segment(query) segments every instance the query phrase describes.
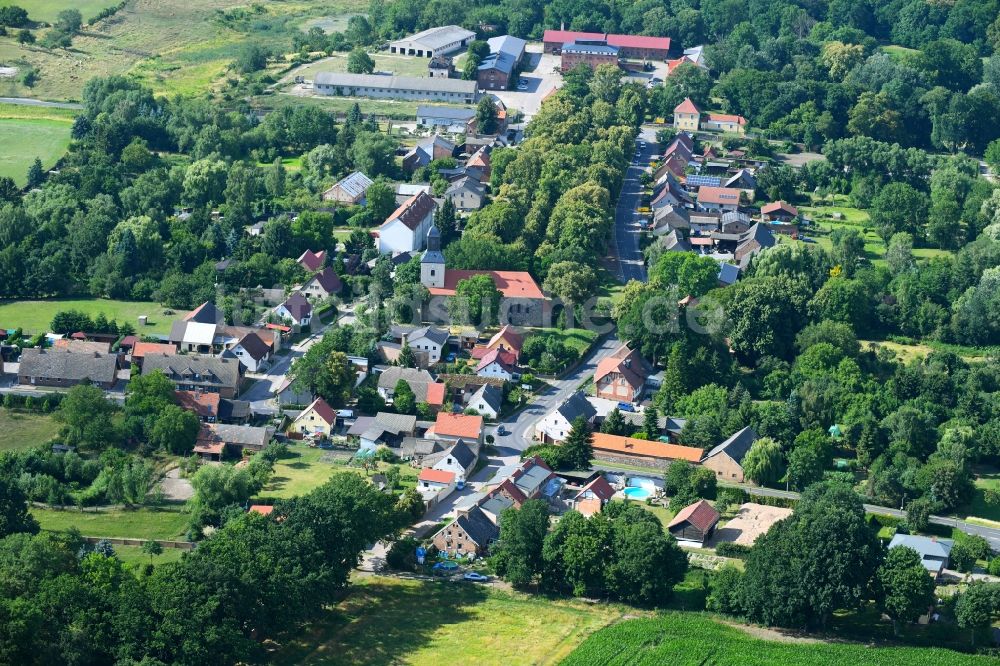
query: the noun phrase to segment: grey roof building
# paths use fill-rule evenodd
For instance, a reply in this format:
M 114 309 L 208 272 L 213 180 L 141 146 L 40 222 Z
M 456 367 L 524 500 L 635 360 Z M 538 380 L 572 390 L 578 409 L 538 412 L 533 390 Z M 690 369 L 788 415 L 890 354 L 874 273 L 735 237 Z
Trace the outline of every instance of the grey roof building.
M 476 114 L 476 110 L 468 107 L 457 107 L 434 105 L 418 105 L 416 116 L 417 124 L 425 126 L 440 126 L 449 127 L 459 125 L 464 127 Z
M 503 401 L 503 393 L 501 389 L 492 384 L 484 384 L 477 390 L 469 400 L 468 405 L 478 411 L 482 411 L 476 406 L 482 404 L 490 408 L 494 414 L 499 414 L 501 410 Z
M 582 392 L 576 392 L 568 398 L 560 405 L 556 409 L 567 421 L 571 423 L 577 418 L 582 416 L 588 421 L 592 420 L 596 415 L 596 410 Z
M 440 55 L 445 55 L 466 47 L 476 37 L 475 33 L 455 25 L 447 25 L 430 28 L 389 43 L 389 53 L 431 58 Z
M 749 450 L 754 442 L 758 439 L 758 435 L 751 426 L 746 426 L 712 449 L 705 455 L 705 460 L 716 456 L 720 454 L 725 453 L 737 463 L 741 463 L 746 454 Z
M 384 389 L 392 391 L 400 379 L 404 380 L 413 387 L 414 384 L 425 384 L 434 382 L 433 376 L 426 370 L 421 369 L 393 366 L 388 368 L 379 375 L 377 385 L 379 389 Z
M 465 104 L 472 104 L 478 101 L 478 90 L 476 81 L 430 77 L 414 77 L 343 73 L 339 72 L 320 72 L 314 78 L 314 88 L 318 94 L 329 95 L 435 101 Z
M 953 539 L 941 539 L 909 534 L 895 534 L 890 542 L 888 548 L 901 547 L 908 547 L 914 550 L 920 555 L 922 564 L 929 573 L 936 577 L 941 573 L 943 569 L 949 566 L 950 553 L 954 544 Z
M 464 532 L 468 538 L 483 550 L 487 549 L 491 543 L 499 537 L 499 527 L 490 520 L 479 507 L 475 507 L 466 513 L 458 517 L 453 523 Z
M 117 355 L 97 352 L 81 352 L 59 349 L 36 349 L 32 348 L 23 350 L 18 371 L 19 383 L 27 385 L 61 387 L 90 382 L 110 389 L 115 384 L 117 373 Z
M 240 364 L 239 359 L 189 354 L 179 355 L 169 355 L 154 353 L 144 355 L 142 372 L 147 373 L 160 369 L 180 390 L 200 390 L 219 393 L 223 398 L 234 398 L 238 392 L 240 380 Z

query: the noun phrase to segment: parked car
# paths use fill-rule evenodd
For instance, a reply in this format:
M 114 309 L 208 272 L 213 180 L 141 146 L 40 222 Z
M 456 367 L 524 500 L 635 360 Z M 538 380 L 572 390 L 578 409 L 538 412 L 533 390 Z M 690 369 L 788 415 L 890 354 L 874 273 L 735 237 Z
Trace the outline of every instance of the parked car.
M 627 402 L 618 402 L 618 410 L 626 412 L 636 412 L 635 407 L 631 403 Z
M 474 572 L 469 572 L 463 575 L 464 580 L 475 582 L 488 582 L 491 577 Z
M 504 436 L 508 434 L 510 434 L 509 433 L 503 425 L 499 425 L 496 430 L 496 435 L 500 436 Z

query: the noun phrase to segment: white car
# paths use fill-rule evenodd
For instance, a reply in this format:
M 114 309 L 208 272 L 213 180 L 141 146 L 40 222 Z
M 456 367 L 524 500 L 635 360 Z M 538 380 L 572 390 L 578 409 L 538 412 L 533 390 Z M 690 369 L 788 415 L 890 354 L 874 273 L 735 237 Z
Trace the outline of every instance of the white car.
M 469 572 L 463 575 L 464 580 L 474 582 L 487 582 L 490 580 L 489 576 L 484 575 L 474 572 Z

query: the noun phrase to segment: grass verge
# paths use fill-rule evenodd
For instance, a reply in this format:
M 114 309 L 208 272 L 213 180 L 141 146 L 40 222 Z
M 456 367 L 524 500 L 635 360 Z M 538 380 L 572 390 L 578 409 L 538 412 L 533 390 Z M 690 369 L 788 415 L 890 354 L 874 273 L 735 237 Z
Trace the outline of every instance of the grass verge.
M 4 409 L 0 409 L 0 452 L 6 451 L 30 449 L 49 441 L 59 432 L 61 425 L 49 414 L 42 414 Z

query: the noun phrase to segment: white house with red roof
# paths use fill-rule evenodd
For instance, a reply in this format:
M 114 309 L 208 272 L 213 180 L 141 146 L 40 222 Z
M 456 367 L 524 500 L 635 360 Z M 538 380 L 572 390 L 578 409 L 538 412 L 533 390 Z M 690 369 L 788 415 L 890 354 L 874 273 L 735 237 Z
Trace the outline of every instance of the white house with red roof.
M 419 474 L 416 489 L 429 508 L 450 494 L 456 488 L 457 477 L 454 472 L 430 468 L 423 468 Z
M 688 96 L 674 108 L 674 125 L 675 129 L 695 132 L 699 130 L 701 111 Z
M 290 426 L 290 431 L 303 434 L 324 437 L 329 437 L 336 425 L 337 412 L 321 398 L 317 398 L 297 416 Z
M 701 125 L 701 130 L 718 131 L 742 135 L 746 133 L 747 120 L 742 115 L 722 114 L 707 114 Z
M 479 415 L 456 414 L 442 411 L 437 414 L 435 424 L 425 432 L 425 436 L 430 439 L 462 440 L 478 451 L 483 442 L 483 417 Z
M 379 250 L 381 254 L 394 254 L 424 249 L 428 232 L 433 226 L 436 204 L 431 196 L 424 192 L 420 192 L 411 197 L 394 211 L 379 228 Z
M 489 351 L 479 362 L 476 368 L 476 376 L 483 377 L 501 379 L 505 381 L 509 381 L 516 378 L 519 374 L 517 371 L 517 357 L 512 353 L 500 348 L 496 348 Z
M 764 205 L 761 209 L 761 213 L 762 217 L 765 222 L 782 222 L 787 223 L 793 221 L 798 217 L 799 213 L 798 209 L 794 206 L 782 200 L 780 200 Z
M 574 509 L 587 518 L 600 512 L 607 502 L 611 500 L 616 491 L 610 484 L 603 475 L 599 475 L 587 484 L 574 496 L 572 501 Z
M 700 210 L 722 212 L 738 210 L 740 202 L 740 197 L 742 190 L 736 188 L 714 187 L 703 186 L 699 188 L 697 199 L 697 204 Z

